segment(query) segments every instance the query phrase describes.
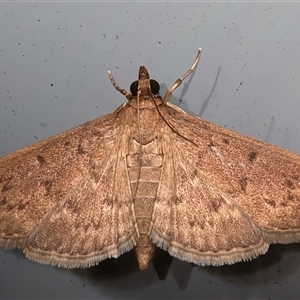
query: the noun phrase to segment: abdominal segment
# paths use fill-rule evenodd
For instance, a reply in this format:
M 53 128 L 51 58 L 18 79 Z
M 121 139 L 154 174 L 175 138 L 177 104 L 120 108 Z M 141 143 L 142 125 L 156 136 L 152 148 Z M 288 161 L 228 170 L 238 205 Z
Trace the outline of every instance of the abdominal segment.
M 133 205 L 139 233 L 139 239 L 135 248 L 137 259 L 138 259 L 139 267 L 142 270 L 146 269 L 154 254 L 155 248 L 154 244 L 152 243 L 148 234 L 153 211 L 154 204 L 157 196 L 157 192 L 160 180 L 163 160 L 163 155 L 147 153 L 149 154 L 135 154 L 127 156 L 127 167 L 133 200 Z

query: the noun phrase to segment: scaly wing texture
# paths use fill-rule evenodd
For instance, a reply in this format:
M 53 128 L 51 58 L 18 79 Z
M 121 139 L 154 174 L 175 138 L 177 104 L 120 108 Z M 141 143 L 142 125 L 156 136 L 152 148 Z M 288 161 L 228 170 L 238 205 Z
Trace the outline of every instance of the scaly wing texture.
M 159 246 L 169 251 L 171 255 L 202 265 L 219 265 L 250 259 L 266 252 L 269 243 L 291 243 L 300 241 L 300 157 L 288 151 L 239 134 L 227 129 L 186 114 L 175 108 L 171 104 L 166 108 L 161 109 L 163 114 L 170 124 L 181 134 L 194 142 L 197 146 L 172 132 L 169 141 L 173 153 L 166 152 L 161 185 L 158 194 L 158 198 L 154 208 L 152 226 L 150 234 L 154 242 Z
M 137 239 L 137 235 L 133 213 L 130 190 L 128 185 L 124 158 L 119 155 L 118 148 L 122 139 L 122 130 L 119 125 L 119 120 L 114 113 L 86 123 L 36 144 L 17 151 L 2 158 L 0 163 L 0 246 L 7 248 L 23 248 L 28 257 L 42 263 L 49 263 L 66 267 L 83 267 L 92 265 L 108 257 L 117 256 L 133 247 Z

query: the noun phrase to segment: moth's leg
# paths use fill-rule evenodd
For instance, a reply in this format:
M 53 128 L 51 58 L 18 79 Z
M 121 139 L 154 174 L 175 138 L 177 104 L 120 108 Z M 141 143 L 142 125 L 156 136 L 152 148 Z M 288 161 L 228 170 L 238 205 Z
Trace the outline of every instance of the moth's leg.
M 112 75 L 112 72 L 110 71 L 108 71 L 108 74 L 111 81 L 116 90 L 123 94 L 127 99 L 130 99 L 132 95 L 127 90 L 120 88 L 114 79 Z
M 187 77 L 193 72 L 199 61 L 202 53 L 202 48 L 199 48 L 198 51 L 196 58 L 192 66 L 182 77 L 178 78 L 172 86 L 166 93 L 164 97 L 163 103 L 165 103 L 169 100 L 172 95 L 173 91 L 181 84 L 186 77 Z

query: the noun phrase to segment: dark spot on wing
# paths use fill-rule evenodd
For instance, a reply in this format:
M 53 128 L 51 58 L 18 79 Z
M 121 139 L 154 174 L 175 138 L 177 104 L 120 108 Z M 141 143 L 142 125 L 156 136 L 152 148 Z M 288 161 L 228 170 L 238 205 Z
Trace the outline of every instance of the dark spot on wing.
M 214 225 L 214 221 L 211 217 L 207 222 L 208 223 L 210 227 L 214 227 L 215 223 Z
M 295 187 L 294 182 L 288 179 L 285 180 L 285 185 L 290 189 L 295 189 Z
M 25 209 L 26 205 L 27 207 L 28 202 L 24 203 L 22 203 L 18 205 L 18 210 L 22 210 Z
M 68 210 L 72 210 L 70 211 L 74 212 L 74 208 L 75 208 L 72 202 L 72 199 L 69 199 L 64 203 L 63 208 L 64 208 Z
M 101 225 L 101 222 L 96 222 L 95 220 L 91 220 L 90 222 L 84 225 L 80 222 L 77 222 L 79 223 L 75 225 L 76 228 L 80 228 L 84 230 L 86 234 L 89 230 L 90 231 L 94 232 L 99 230 Z
M 80 144 L 79 143 L 77 150 L 77 154 L 84 154 L 84 150 L 82 145 Z
M 96 183 L 100 180 L 101 176 L 101 173 L 100 173 L 95 170 L 96 169 L 92 167 L 91 170 L 91 176 L 94 182 Z
M 64 144 L 65 147 L 68 147 L 70 144 L 69 140 L 68 142 L 67 140 Z
M 45 162 L 45 158 L 43 156 L 39 155 L 36 156 L 38 157 L 36 157 L 38 161 L 40 164 L 44 164 Z
M 229 145 L 229 140 L 226 138 L 224 138 L 223 141 L 225 144 Z
M 266 198 L 264 198 L 264 199 L 266 203 L 267 204 L 273 207 L 274 209 L 276 206 L 276 202 L 274 200 Z
M 90 228 L 90 224 L 81 224 L 81 228 L 83 229 L 86 234 L 89 228 Z M 80 229 L 80 226 L 79 227 Z
M 298 199 L 293 195 L 289 193 L 288 194 L 288 195 L 282 199 L 281 199 L 276 202 L 275 200 L 271 199 L 264 198 L 266 204 L 267 204 L 273 207 L 274 209 L 278 205 L 282 207 L 288 207 L 289 205 L 288 201 L 289 202 L 292 201 L 296 201 L 300 200 Z
M 214 145 L 212 141 L 210 141 L 210 143 L 206 146 L 209 148 L 210 148 L 214 147 Z
M 248 178 L 244 177 L 240 179 L 239 182 L 240 186 L 242 191 L 245 192 L 246 191 L 247 183 L 247 179 Z
M 52 184 L 52 182 L 48 180 L 43 181 L 42 183 L 44 186 L 46 190 L 46 194 L 47 196 L 50 192 Z
M 176 197 L 172 197 L 172 202 L 170 203 L 174 203 L 179 204 L 183 202 L 183 200 L 182 196 L 178 196 Z
M 195 220 L 189 220 L 189 225 L 192 227 L 196 226 L 195 225 Z
M 210 127 L 207 123 L 203 123 L 202 128 L 206 130 L 210 130 Z
M 236 190 L 231 187 L 230 187 L 226 189 L 226 193 L 231 194 L 229 195 L 234 195 L 236 192 Z
M 217 213 L 222 205 L 223 205 L 227 202 L 220 196 L 216 199 L 213 199 L 211 202 L 213 210 Z
M 197 169 L 194 169 L 193 172 L 193 179 L 199 177 L 199 174 Z
M 0 205 L 5 206 L 3 205 L 7 204 L 7 202 L 8 202 L 6 197 L 2 197 L 4 198 L 0 201 Z
M 9 204 L 6 206 L 7 210 L 13 210 L 14 209 L 16 205 L 10 204 Z
M 7 192 L 9 190 L 13 188 L 10 186 L 9 187 L 9 183 L 5 183 L 7 184 L 4 184 L 1 191 L 3 192 Z
M 300 201 L 300 197 L 298 195 L 296 191 L 296 193 L 294 192 L 288 191 L 286 198 L 285 196 L 286 201 L 290 202 L 293 201 L 299 202 Z
M 1 190 L 3 192 L 5 192 L 13 188 L 10 186 L 10 182 L 13 178 L 13 176 L 9 176 L 8 178 L 2 178 L 5 176 L 2 176 L 0 180 L 0 184 L 3 183 L 4 183 Z
M 249 153 L 248 156 L 250 162 L 252 162 L 256 159 L 257 155 L 257 153 L 252 151 L 252 152 Z
M 96 222 L 95 220 L 91 220 L 91 225 L 92 223 L 93 227 L 96 231 L 100 229 L 101 223 L 100 221 Z

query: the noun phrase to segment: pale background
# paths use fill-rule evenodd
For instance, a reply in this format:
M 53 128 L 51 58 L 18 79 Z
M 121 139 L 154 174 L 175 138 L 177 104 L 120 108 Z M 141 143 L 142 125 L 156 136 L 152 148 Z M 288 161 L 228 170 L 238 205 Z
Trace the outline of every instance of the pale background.
M 300 100 L 300 3 L 235 3 L 141 2 L 39 2 L 0 2 L 0 156 L 36 142 L 92 119 L 112 111 L 126 99 L 112 87 L 107 75 L 107 70 L 111 70 L 120 87 L 128 89 L 132 81 L 136 80 L 139 66 L 144 65 L 149 69 L 150 75 L 163 85 L 162 93 L 191 66 L 199 47 L 203 47 L 203 54 L 194 76 L 175 92 L 172 101 L 190 113 L 240 132 L 283 147 L 300 154 L 299 122 Z M 160 281 L 152 265 L 147 272 L 138 272 L 134 259 L 129 255 L 117 262 L 109 262 L 93 268 L 84 270 L 67 270 L 38 264 L 27 260 L 20 250 L 9 251 L 0 249 L 0 298 L 61 298 L 142 299 L 236 298 L 297 298 L 300 293 L 300 245 L 273 245 L 267 254 L 254 261 L 220 268 L 191 266 L 174 258 L 165 281 Z

